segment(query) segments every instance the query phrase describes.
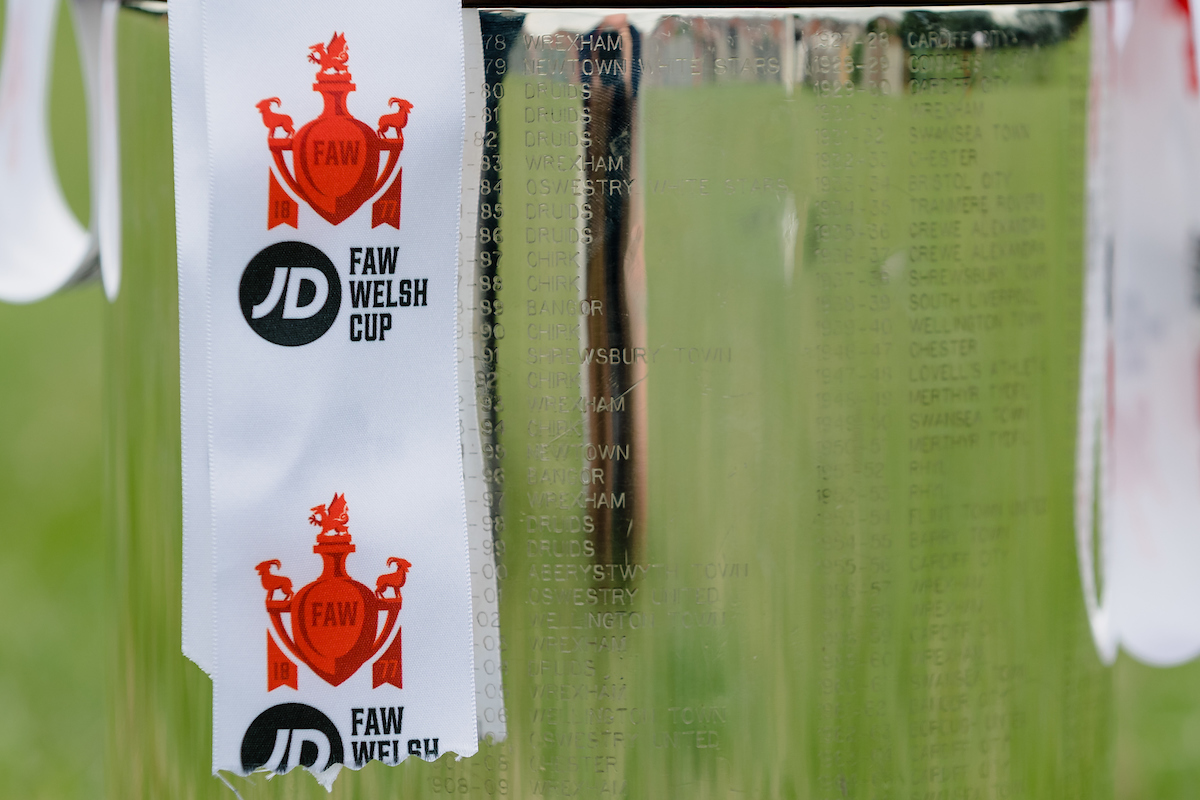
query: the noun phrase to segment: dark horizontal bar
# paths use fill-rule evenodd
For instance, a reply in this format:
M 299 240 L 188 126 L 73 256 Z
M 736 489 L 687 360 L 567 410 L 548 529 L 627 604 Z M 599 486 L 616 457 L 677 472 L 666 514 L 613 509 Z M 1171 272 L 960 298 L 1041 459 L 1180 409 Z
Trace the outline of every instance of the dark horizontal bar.
M 490 11 L 508 11 L 524 9 L 578 9 L 618 11 L 622 8 L 641 9 L 685 9 L 696 8 L 747 9 L 824 8 L 835 9 L 839 7 L 861 8 L 878 7 L 901 7 L 922 8 L 963 6 L 1010 5 L 1032 5 L 1021 0 L 993 0 L 987 3 L 976 0 L 938 0 L 934 2 L 916 3 L 899 0 L 879 0 L 875 2 L 803 3 L 759 3 L 752 5 L 742 5 L 726 3 L 700 2 L 681 3 L 669 5 L 658 2 L 642 2 L 638 0 L 611 5 L 553 2 L 534 0 L 515 6 L 499 6 L 474 0 L 462 0 L 462 7 Z M 121 0 L 124 6 L 151 13 L 166 13 L 168 5 L 167 0 Z M 1051 5 L 1071 3 L 1078 0 L 1050 0 L 1045 3 Z
M 477 8 L 481 11 L 520 11 L 527 7 L 534 11 L 540 8 L 559 8 L 564 11 L 578 10 L 619 12 L 623 8 L 661 8 L 665 10 L 687 10 L 691 8 L 721 8 L 728 11 L 751 10 L 758 8 L 828 8 L 831 12 L 841 8 L 944 8 L 958 6 L 994 6 L 1067 5 L 1080 0 L 1050 0 L 1034 4 L 1021 0 L 992 0 L 986 3 L 975 0 L 935 0 L 931 2 L 916 2 L 901 0 L 878 0 L 874 2 L 787 2 L 763 2 L 750 6 L 731 5 L 726 2 L 692 2 L 667 5 L 656 2 L 643 2 L 636 0 L 615 5 L 571 4 L 541 0 L 531 0 L 518 6 L 500 6 L 476 0 L 462 0 L 462 8 Z M 167 0 L 121 0 L 121 5 L 133 10 L 153 14 L 167 14 Z
M 820 9 L 890 7 L 924 8 L 964 6 L 1027 5 L 1058 5 L 1074 3 L 1078 0 L 1052 0 L 1040 3 L 1031 3 L 1026 0 L 991 0 L 985 3 L 978 0 L 939 0 L 925 3 L 900 0 L 878 0 L 874 2 L 777 3 L 757 3 L 753 5 L 740 5 L 735 3 L 685 2 L 670 5 L 659 2 L 643 2 L 636 0 L 609 5 L 554 2 L 535 0 L 515 6 L 498 6 L 473 0 L 462 0 L 462 7 L 490 11 L 508 11 L 528 9 L 559 9 L 566 10 L 581 9 L 619 12 L 621 8 L 640 9 L 686 10 L 695 8 L 736 9 Z

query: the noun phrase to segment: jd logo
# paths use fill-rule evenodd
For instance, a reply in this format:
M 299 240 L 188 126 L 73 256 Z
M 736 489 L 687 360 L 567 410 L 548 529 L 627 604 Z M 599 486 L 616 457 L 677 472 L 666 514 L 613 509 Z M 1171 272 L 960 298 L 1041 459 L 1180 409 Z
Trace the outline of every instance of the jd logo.
M 247 322 L 258 335 L 272 343 L 285 346 L 305 345 L 319 338 L 332 326 L 340 310 L 342 293 L 340 278 L 330 259 L 317 248 L 302 242 L 281 242 L 265 248 L 252 259 L 242 275 L 239 290 L 240 307 Z
M 263 768 L 282 774 L 297 766 L 309 767 L 316 772 L 322 772 L 333 765 L 342 763 L 344 758 L 343 744 L 336 728 L 329 718 L 316 708 L 298 703 L 287 703 L 274 706 L 260 713 L 246 730 L 241 747 L 242 768 L 248 773 Z

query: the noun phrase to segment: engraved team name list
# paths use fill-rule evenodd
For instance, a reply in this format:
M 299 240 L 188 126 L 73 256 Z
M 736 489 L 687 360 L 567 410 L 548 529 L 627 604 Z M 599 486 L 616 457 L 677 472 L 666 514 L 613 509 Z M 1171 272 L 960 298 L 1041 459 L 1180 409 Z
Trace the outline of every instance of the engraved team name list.
M 1104 789 L 1091 758 L 1104 751 L 1106 679 L 1093 653 L 1079 596 L 1071 531 L 1075 388 L 1078 374 L 1088 51 L 1086 10 L 1065 7 L 1013 18 L 979 11 L 897 11 L 877 19 L 716 13 L 701 17 L 579 19 L 577 27 L 546 29 L 545 16 L 484 13 L 480 184 L 472 282 L 463 291 L 482 445 L 485 515 L 499 586 L 499 615 L 476 621 L 491 649 L 483 692 L 503 693 L 509 737 L 469 761 L 419 765 L 432 793 L 564 797 L 664 796 L 690 786 L 703 795 L 907 798 L 1088 797 Z

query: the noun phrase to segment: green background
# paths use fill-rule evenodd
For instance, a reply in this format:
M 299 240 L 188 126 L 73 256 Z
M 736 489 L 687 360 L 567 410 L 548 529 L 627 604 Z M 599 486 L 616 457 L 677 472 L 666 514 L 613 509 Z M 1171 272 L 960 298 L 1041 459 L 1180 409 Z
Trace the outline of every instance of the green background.
M 105 769 L 137 769 L 137 764 L 106 764 L 104 686 L 111 659 L 112 624 L 107 613 L 115 561 L 104 523 L 103 373 L 104 297 L 94 283 L 32 306 L 0 305 L 0 469 L 0 508 L 5 510 L 4 556 L 0 558 L 0 603 L 7 613 L 0 617 L 0 798 L 95 798 L 103 793 Z M 1190 798 L 1200 781 L 1200 663 L 1168 670 L 1150 669 L 1122 656 L 1115 669 L 1115 785 L 1118 798 Z M 82 137 L 83 99 L 69 16 L 59 17 L 51 115 L 55 153 L 68 202 L 82 219 L 87 219 L 87 147 Z M 164 325 L 174 324 L 174 298 L 163 298 Z M 125 186 L 125 192 L 168 193 L 164 186 Z M 134 163 L 123 169 L 127 181 L 139 174 Z M 122 150 L 126 160 L 137 155 L 127 140 Z M 163 535 L 179 535 L 176 521 Z
M 102 323 L 105 301 L 96 283 L 32 306 L 0 305 L 0 504 L 5 509 L 0 564 L 0 710 L 0 798 L 94 798 L 101 794 L 104 765 L 105 596 L 110 563 L 102 519 L 103 483 L 101 432 Z M 88 216 L 87 150 L 82 127 L 84 99 L 70 16 L 59 14 L 51 119 L 55 153 L 68 202 L 82 220 Z

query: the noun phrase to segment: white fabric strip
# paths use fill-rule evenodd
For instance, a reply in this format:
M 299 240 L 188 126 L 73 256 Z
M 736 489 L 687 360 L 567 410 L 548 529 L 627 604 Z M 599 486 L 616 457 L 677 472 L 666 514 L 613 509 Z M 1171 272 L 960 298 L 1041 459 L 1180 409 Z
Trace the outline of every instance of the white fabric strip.
M 1172 0 L 1139 0 L 1117 68 L 1119 114 L 1114 115 L 1116 178 L 1111 193 L 1114 199 L 1113 296 L 1113 417 L 1111 430 L 1112 564 L 1109 586 L 1113 620 L 1123 648 L 1148 663 L 1167 665 L 1185 661 L 1200 653 L 1200 541 L 1197 531 L 1200 506 L 1200 317 L 1197 313 L 1200 212 L 1195 142 L 1200 138 L 1200 110 L 1190 49 L 1190 22 Z
M 1106 434 L 1110 354 L 1112 350 L 1109 319 L 1112 229 L 1108 196 L 1112 158 L 1113 71 L 1112 4 L 1101 1 L 1090 6 L 1091 64 L 1088 137 L 1086 269 L 1084 283 L 1084 312 L 1080 375 L 1075 500 L 1075 521 L 1078 556 L 1086 608 L 1097 652 L 1104 663 L 1111 664 L 1116 658 L 1118 642 L 1104 588 L 1110 569 L 1111 545 L 1110 515 L 1103 511 L 1109 501 L 1108 438 Z
M 173 103 L 177 248 L 179 283 L 183 539 L 182 652 L 209 674 L 213 659 L 213 559 L 208 461 L 206 309 L 194 301 L 205 296 L 208 218 L 207 155 L 200 0 L 173 0 L 169 17 Z M 499 667 L 498 600 L 495 567 L 479 433 L 470 332 L 473 323 L 474 261 L 480 151 L 474 134 L 483 129 L 483 70 L 478 11 L 463 10 L 468 110 L 465 135 L 460 256 L 460 312 L 459 385 L 470 547 L 474 632 L 478 737 L 501 741 L 506 737 L 502 682 Z
M 95 240 L 73 215 L 58 184 L 48 130 L 48 90 L 58 3 L 41 0 L 8 0 L 5 5 L 4 39 L 0 59 L 0 185 L 9 189 L 0 193 L 0 301 L 29 302 L 41 299 L 84 275 L 95 264 Z
M 119 0 L 102 0 L 97 95 L 99 100 L 95 145 L 99 158 L 98 166 L 94 169 L 96 221 L 95 226 L 98 234 L 102 284 L 109 301 L 115 300 L 119 293 L 122 264 L 121 238 L 122 234 L 118 89 L 116 64 L 117 54 L 117 22 L 120 6 Z
M 209 470 L 214 554 L 214 768 L 240 772 L 308 767 L 329 782 L 338 768 L 477 750 L 471 594 L 455 365 L 457 259 L 464 109 L 462 16 L 457 3 L 345 4 L 299 3 L 282 16 L 274 6 L 218 0 L 202 5 L 209 161 Z
M 475 373 L 476 356 L 472 333 L 475 325 L 477 293 L 475 259 L 485 102 L 483 88 L 485 77 L 479 11 L 465 8 L 462 12 L 465 50 L 466 120 L 463 153 L 462 207 L 459 267 L 459 329 L 458 364 L 459 396 L 471 566 L 474 633 L 476 697 L 478 734 L 481 741 L 490 736 L 496 741 L 503 741 L 506 735 L 503 688 L 500 666 L 498 590 L 491 519 L 479 422 Z
M 1192 21 L 1173 0 L 1139 0 L 1132 14 L 1122 5 L 1112 9 L 1110 111 L 1094 121 L 1108 166 L 1091 176 L 1100 183 L 1092 193 L 1091 231 L 1082 387 L 1076 517 L 1084 584 L 1098 647 L 1104 659 L 1114 658 L 1117 644 L 1141 661 L 1162 666 L 1182 663 L 1200 654 L 1200 428 L 1200 168 L 1194 143 L 1200 138 L 1200 92 L 1192 43 Z M 1101 592 L 1095 591 L 1091 530 L 1100 531 Z
M 86 117 L 90 140 L 91 186 L 91 230 L 82 227 L 67 205 L 58 181 L 48 130 L 49 81 L 58 3 L 39 0 L 9 0 L 5 6 L 4 43 L 0 60 L 0 186 L 21 187 L 0 196 L 0 301 L 33 302 L 91 277 L 100 269 L 107 297 L 115 299 L 120 283 L 120 213 L 115 50 L 117 0 L 74 0 L 71 5 L 87 101 Z
M 168 17 L 171 74 L 179 309 L 183 563 L 182 608 L 182 652 L 210 675 L 213 662 L 213 559 L 208 454 L 207 352 L 206 331 L 206 279 L 208 259 L 208 158 L 203 61 L 202 18 L 200 0 L 172 0 Z
M 119 292 L 121 268 L 121 220 L 119 130 L 116 65 L 116 32 L 120 0 L 73 0 L 72 5 L 87 95 L 91 186 L 91 214 L 90 227 L 97 239 L 102 283 L 108 300 L 115 300 Z

